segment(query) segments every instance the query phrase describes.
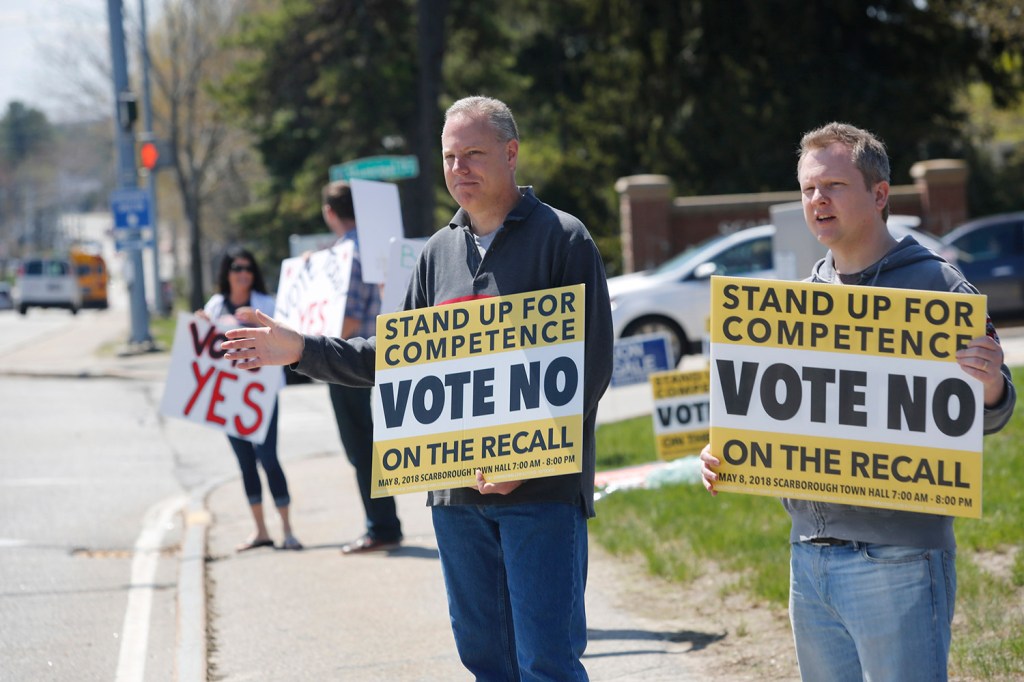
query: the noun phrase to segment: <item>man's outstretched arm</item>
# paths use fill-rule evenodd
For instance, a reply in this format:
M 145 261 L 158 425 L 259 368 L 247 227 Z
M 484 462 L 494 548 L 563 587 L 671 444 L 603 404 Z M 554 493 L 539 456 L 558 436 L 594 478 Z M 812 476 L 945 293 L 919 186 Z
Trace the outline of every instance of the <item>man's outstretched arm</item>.
M 230 330 L 225 334 L 229 340 L 222 344 L 227 359 L 237 360 L 239 369 L 248 369 L 271 365 L 289 365 L 295 370 L 312 378 L 326 382 L 358 387 L 369 387 L 374 384 L 376 347 L 375 339 L 356 338 L 349 340 L 323 336 L 304 336 L 289 326 L 258 312 L 242 319 L 242 323 L 260 325 Z

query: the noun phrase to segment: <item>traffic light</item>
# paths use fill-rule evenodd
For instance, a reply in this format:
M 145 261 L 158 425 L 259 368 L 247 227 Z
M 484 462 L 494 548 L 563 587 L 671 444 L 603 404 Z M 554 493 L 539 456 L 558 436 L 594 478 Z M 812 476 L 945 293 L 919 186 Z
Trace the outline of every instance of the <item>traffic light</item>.
M 140 174 L 144 175 L 170 167 L 174 165 L 174 156 L 173 149 L 167 140 L 153 137 L 150 133 L 139 138 L 136 147 L 136 159 Z
M 140 165 L 148 171 L 152 171 L 156 169 L 161 156 L 159 147 L 155 142 L 149 141 L 141 144 L 139 150 L 139 157 Z

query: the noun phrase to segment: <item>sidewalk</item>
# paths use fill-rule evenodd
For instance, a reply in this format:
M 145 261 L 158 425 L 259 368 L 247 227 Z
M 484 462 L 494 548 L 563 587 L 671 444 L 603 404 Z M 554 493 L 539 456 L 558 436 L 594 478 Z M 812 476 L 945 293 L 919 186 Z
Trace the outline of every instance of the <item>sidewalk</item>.
M 280 452 L 293 497 L 292 518 L 296 533 L 307 548 L 299 553 L 265 548 L 239 554 L 233 549 L 252 529 L 239 478 L 211 483 L 207 489 L 193 491 L 179 563 L 177 668 L 179 680 L 347 680 L 368 681 L 469 680 L 458 661 L 450 628 L 435 541 L 423 494 L 400 495 L 397 499 L 406 537 L 402 548 L 390 554 L 344 557 L 339 546 L 363 532 L 363 517 L 352 469 L 341 455 L 325 387 L 316 384 L 287 388 L 282 394 Z M 684 655 L 722 633 L 694 632 L 684 603 L 671 607 L 672 620 L 646 618 L 629 597 L 650 579 L 645 574 L 609 556 L 592 542 L 587 600 L 590 641 L 584 661 L 593 680 L 683 680 L 700 678 L 692 659 Z M 122 377 L 163 382 L 169 354 L 112 355 L 128 334 L 125 316 L 113 313 L 90 316 L 74 326 L 73 339 L 61 334 L 0 357 L 0 374 Z M 651 414 L 650 387 L 639 385 L 610 391 L 600 405 L 599 422 Z M 326 429 L 333 447 L 312 453 L 287 435 L 312 429 Z M 1024 330 L 1007 330 L 1002 339 L 1009 364 L 1024 364 Z M 268 527 L 280 542 L 279 522 L 268 505 Z
M 401 549 L 386 555 L 341 556 L 340 544 L 362 532 L 363 517 L 351 468 L 341 456 L 324 456 L 284 464 L 293 496 L 293 524 L 306 549 L 299 553 L 264 548 L 237 555 L 232 548 L 249 533 L 252 524 L 237 480 L 217 488 L 206 500 L 213 520 L 208 537 L 207 581 L 211 616 L 210 680 L 348 680 L 368 682 L 471 679 L 458 660 L 448 618 L 444 586 L 428 509 L 423 494 L 400 495 L 397 500 L 406 538 Z M 685 655 L 693 647 L 722 633 L 693 633 L 690 625 L 652 621 L 630 610 L 628 591 L 637 584 L 624 566 L 592 544 L 587 597 L 589 644 L 584 661 L 592 680 L 682 681 L 700 679 Z M 686 605 L 679 605 L 680 616 L 686 614 Z

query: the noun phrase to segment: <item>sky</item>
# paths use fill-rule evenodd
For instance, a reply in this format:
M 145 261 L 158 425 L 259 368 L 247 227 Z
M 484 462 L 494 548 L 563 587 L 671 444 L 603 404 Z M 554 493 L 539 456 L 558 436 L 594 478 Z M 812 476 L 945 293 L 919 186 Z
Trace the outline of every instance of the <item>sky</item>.
M 72 104 L 73 97 L 68 96 L 68 80 L 83 78 L 82 70 L 60 66 L 61 57 L 83 62 L 86 51 L 76 56 L 76 50 L 90 50 L 109 61 L 109 44 L 107 34 L 107 0 L 0 0 L 0 106 L 5 112 L 11 100 L 17 100 L 43 111 L 54 121 L 80 119 L 84 112 L 80 101 Z M 139 0 L 125 0 L 128 10 L 137 11 Z M 92 78 L 95 84 L 99 77 L 93 74 Z

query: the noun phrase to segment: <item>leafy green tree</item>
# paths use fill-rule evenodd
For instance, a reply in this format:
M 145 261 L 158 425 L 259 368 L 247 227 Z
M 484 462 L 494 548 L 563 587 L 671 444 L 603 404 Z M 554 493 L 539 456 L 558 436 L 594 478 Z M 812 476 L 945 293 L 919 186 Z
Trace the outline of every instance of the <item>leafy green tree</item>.
M 614 260 L 618 241 L 617 178 L 636 173 L 662 173 L 672 178 L 679 194 L 734 193 L 794 187 L 795 146 L 803 132 L 831 120 L 844 120 L 872 129 L 889 143 L 896 183 L 906 180 L 910 166 L 921 158 L 965 154 L 964 115 L 956 97 L 971 81 L 989 84 L 998 103 L 1013 98 L 1015 71 L 1003 62 L 1015 55 L 1010 34 L 997 34 L 966 0 L 873 0 L 741 0 L 731 3 L 594 0 L 476 2 L 472 0 L 377 0 L 324 3 L 294 0 L 250 16 L 239 40 L 253 57 L 236 69 L 224 96 L 255 138 L 271 175 L 264 202 L 246 218 L 269 236 L 320 228 L 316 192 L 332 163 L 384 151 L 417 152 L 424 167 L 438 164 L 425 157 L 437 145 L 438 126 L 424 123 L 457 98 L 474 93 L 496 96 L 510 103 L 523 135 L 520 180 L 535 185 L 541 198 L 581 217 L 598 239 L 607 258 Z M 437 225 L 455 208 L 437 176 L 434 187 Z M 440 86 L 416 86 L 440 68 Z
M 381 0 L 329 2 L 299 0 L 277 4 L 244 20 L 235 42 L 251 56 L 241 61 L 220 92 L 220 97 L 254 137 L 270 178 L 261 202 L 241 216 L 251 234 L 263 235 L 277 257 L 286 252 L 285 241 L 289 233 L 324 232 L 320 211 L 319 190 L 328 180 L 329 166 L 356 158 L 387 153 L 408 154 L 415 109 L 415 28 L 410 18 L 414 8 L 408 0 Z
M 964 155 L 969 164 L 968 197 L 970 213 L 975 216 L 1024 209 L 1020 189 L 1024 184 L 1024 5 L 1017 0 L 991 0 L 981 3 L 966 3 L 959 0 L 940 0 L 939 5 L 959 17 L 964 29 L 982 37 L 988 66 L 988 77 L 982 77 L 960 92 L 959 107 L 965 117 L 961 132 L 965 142 Z
M 46 250 L 54 247 L 57 238 L 54 183 L 56 172 L 54 154 L 54 131 L 44 113 L 15 100 L 10 103 L 0 122 L 0 248 L 7 253 L 17 253 L 22 250 Z
M 0 160 L 9 168 L 16 168 L 31 155 L 45 148 L 53 140 L 53 130 L 44 113 L 15 100 L 10 103 L 0 123 Z
M 532 74 L 544 74 L 523 97 L 542 97 L 557 104 L 546 130 L 558 130 L 562 148 L 549 172 L 554 179 L 544 194 L 581 215 L 597 234 L 611 236 L 617 229 L 616 201 L 607 192 L 618 176 L 644 172 L 664 173 L 673 179 L 679 194 L 712 194 L 792 188 L 796 144 L 803 131 L 831 120 L 846 120 L 872 129 L 889 142 L 897 181 L 908 176 L 910 165 L 924 157 L 961 152 L 960 116 L 954 105 L 956 93 L 973 78 L 983 78 L 1002 88 L 1004 84 L 988 65 L 983 35 L 965 30 L 962 17 L 949 8 L 938 10 L 910 0 L 890 0 L 865 4 L 859 0 L 708 3 L 626 2 L 622 0 L 579 0 L 559 3 L 546 34 L 532 38 L 537 61 L 524 64 Z M 536 87 L 548 81 L 554 88 Z

